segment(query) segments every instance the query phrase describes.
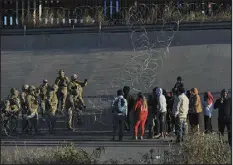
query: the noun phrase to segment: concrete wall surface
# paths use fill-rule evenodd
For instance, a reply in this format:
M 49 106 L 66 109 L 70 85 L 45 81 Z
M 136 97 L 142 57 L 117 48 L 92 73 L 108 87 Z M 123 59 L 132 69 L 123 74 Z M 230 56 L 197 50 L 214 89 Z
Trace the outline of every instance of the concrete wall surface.
M 231 89 L 231 30 L 221 30 L 211 31 L 193 31 L 171 32 L 126 33 L 119 33 L 107 34 L 103 33 L 91 34 L 76 34 L 25 36 L 1 36 L 1 95 L 2 99 L 8 95 L 11 87 L 16 87 L 20 89 L 22 84 L 31 84 L 40 85 L 43 79 L 48 79 L 49 83 L 53 83 L 58 73 L 58 69 L 64 69 L 69 78 L 74 73 L 78 73 L 80 79 L 88 78 L 88 85 L 84 90 L 84 97 L 93 96 L 85 99 L 87 106 L 94 108 L 101 109 L 105 106 L 109 106 L 110 102 L 103 99 L 99 96 L 108 94 L 115 95 L 118 86 L 129 85 L 145 92 L 150 92 L 154 86 L 159 86 L 171 90 L 176 80 L 177 76 L 183 77 L 185 86 L 187 88 L 197 87 L 202 92 L 208 91 L 218 92 L 223 88 Z M 137 91 L 132 90 L 135 94 Z M 117 74 L 119 78 L 116 80 Z M 141 70 L 145 70 L 145 73 Z

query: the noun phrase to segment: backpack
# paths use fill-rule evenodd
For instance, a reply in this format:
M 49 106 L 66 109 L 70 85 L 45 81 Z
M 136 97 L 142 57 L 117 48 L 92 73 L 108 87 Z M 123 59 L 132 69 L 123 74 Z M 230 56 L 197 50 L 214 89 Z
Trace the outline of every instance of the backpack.
M 119 98 L 115 101 L 114 108 L 115 112 L 118 113 L 125 113 L 123 112 L 122 111 L 122 106 L 123 108 L 125 104 L 125 100 L 123 98 Z M 121 105 L 120 103 L 121 107 L 118 106 L 118 105 L 119 101 L 121 101 Z

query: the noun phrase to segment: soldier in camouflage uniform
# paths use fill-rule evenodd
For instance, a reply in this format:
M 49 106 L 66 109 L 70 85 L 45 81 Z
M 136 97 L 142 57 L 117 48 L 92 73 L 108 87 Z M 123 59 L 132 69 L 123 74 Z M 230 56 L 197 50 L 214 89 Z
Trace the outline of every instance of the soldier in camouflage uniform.
M 84 108 L 86 107 L 83 99 L 83 89 L 81 89 L 87 85 L 87 79 L 84 80 L 84 82 L 78 81 L 78 77 L 77 74 L 73 74 L 71 77 L 71 81 L 68 86 L 68 91 L 71 92 L 72 88 L 73 88 L 77 87 L 79 91 L 78 93 L 79 93 L 78 97 L 80 100 Z
M 59 73 L 59 77 L 56 78 L 55 83 L 58 87 L 58 90 L 57 95 L 58 99 L 61 103 L 61 112 L 64 113 L 65 106 L 67 95 L 68 92 L 67 87 L 69 83 L 69 78 L 65 76 L 65 72 L 62 70 L 60 70 Z M 59 107 L 59 104 L 58 105 Z
M 67 124 L 68 130 L 74 130 L 73 127 L 74 122 L 75 114 L 77 114 L 77 118 L 80 125 L 81 123 L 81 111 L 83 108 L 83 104 L 81 99 L 80 98 L 80 90 L 79 86 L 74 85 L 71 87 L 70 85 L 69 90 L 69 94 L 67 98 L 66 106 L 67 112 Z
M 9 108 L 7 112 L 6 113 L 8 117 L 8 125 L 9 123 L 8 128 L 9 128 L 14 132 L 16 132 L 17 124 L 18 126 L 18 121 L 19 113 L 21 105 L 20 106 L 19 91 L 17 89 L 13 88 L 10 91 L 11 95 L 9 97 L 8 95 L 9 104 L 10 102 L 9 107 Z
M 42 116 L 46 115 L 45 114 L 46 106 L 46 101 L 48 93 L 50 89 L 50 85 L 49 87 L 48 82 L 47 80 L 43 80 L 43 84 L 39 87 L 40 95 L 40 108 Z
M 58 101 L 57 95 L 58 87 L 56 84 L 54 84 L 48 94 L 47 98 L 47 102 L 48 108 L 46 108 L 46 119 L 48 124 L 49 130 L 50 133 L 54 133 L 55 129 L 56 120 L 56 116 Z
M 9 126 L 9 120 L 10 122 L 9 117 L 9 112 L 11 111 L 10 106 L 10 101 L 8 100 L 6 100 L 2 102 L 1 113 L 1 119 L 3 123 L 3 129 L 4 127 L 5 131 L 8 131 L 6 130 Z
M 22 86 L 22 91 L 20 95 L 21 111 L 22 116 L 28 115 L 27 114 L 28 109 L 26 101 L 27 98 L 29 85 L 25 84 Z M 29 125 L 28 120 L 26 120 L 23 116 L 22 125 L 22 132 L 28 132 L 28 127 Z
M 36 133 L 37 132 L 38 132 L 37 124 L 38 120 L 38 109 L 39 105 L 38 96 L 38 89 L 36 92 L 36 88 L 34 86 L 30 85 L 29 88 L 29 93 L 28 93 L 26 101 L 28 109 L 27 116 L 28 114 L 27 118 L 29 122 L 29 128 L 31 133 L 32 129 L 33 127 Z

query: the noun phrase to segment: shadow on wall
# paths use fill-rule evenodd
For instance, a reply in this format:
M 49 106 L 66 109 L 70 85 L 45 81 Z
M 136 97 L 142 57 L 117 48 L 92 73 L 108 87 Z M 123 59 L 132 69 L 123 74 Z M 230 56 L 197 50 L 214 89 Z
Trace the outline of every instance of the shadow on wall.
M 2 51 L 23 51 L 48 50 L 52 50 L 56 49 L 60 50 L 63 49 L 72 51 L 73 50 L 92 50 L 100 49 L 108 51 L 121 50 L 133 50 L 132 44 L 131 37 L 135 40 L 140 37 L 143 33 L 135 33 L 132 35 L 132 33 L 84 33 L 75 34 L 68 34 L 38 35 L 16 36 L 1 36 L 1 47 Z M 171 46 L 199 45 L 208 44 L 231 44 L 231 30 L 205 30 L 203 31 L 192 31 L 164 32 L 146 32 L 146 36 L 149 37 L 150 43 L 154 43 L 156 41 L 166 41 L 157 43 L 156 47 L 164 47 L 163 44 L 167 42 L 168 39 L 174 35 Z

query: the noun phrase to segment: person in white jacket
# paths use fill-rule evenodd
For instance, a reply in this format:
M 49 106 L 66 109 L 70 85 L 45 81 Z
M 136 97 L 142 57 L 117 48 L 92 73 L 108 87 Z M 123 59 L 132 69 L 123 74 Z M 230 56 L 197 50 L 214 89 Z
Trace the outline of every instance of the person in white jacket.
M 158 101 L 156 116 L 157 121 L 156 119 L 157 132 L 158 134 L 154 137 L 156 138 L 164 137 L 163 138 L 166 136 L 166 120 L 165 122 L 166 118 L 167 108 L 166 99 L 161 88 L 157 88 L 156 91 L 156 93 Z

